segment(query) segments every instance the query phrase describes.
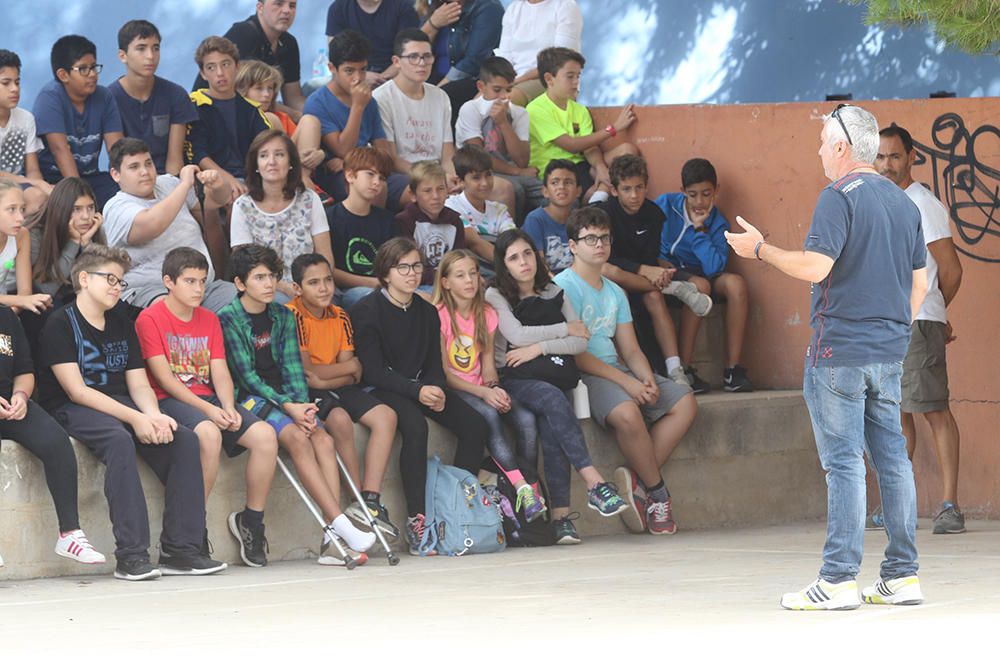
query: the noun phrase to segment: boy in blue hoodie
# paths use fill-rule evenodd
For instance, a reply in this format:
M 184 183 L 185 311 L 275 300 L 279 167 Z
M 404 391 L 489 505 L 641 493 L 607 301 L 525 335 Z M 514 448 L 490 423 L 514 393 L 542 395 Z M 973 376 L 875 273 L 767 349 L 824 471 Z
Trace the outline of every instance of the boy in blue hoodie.
M 661 236 L 660 259 L 681 270 L 692 274 L 688 279 L 702 292 L 715 298 L 724 297 L 727 303 L 726 322 L 727 356 L 723 387 L 728 392 L 750 392 L 753 387 L 740 363 L 748 311 L 748 290 L 744 278 L 738 274 L 726 272 L 729 250 L 724 234 L 729 228 L 729 223 L 714 204 L 718 189 L 717 174 L 712 164 L 704 158 L 693 158 L 683 165 L 681 175 L 683 192 L 662 194 L 655 202 L 663 211 L 666 217 Z M 697 376 L 690 364 L 701 318 L 686 307 L 682 312 L 679 346 L 680 357 L 696 394 L 708 392 L 709 384 Z

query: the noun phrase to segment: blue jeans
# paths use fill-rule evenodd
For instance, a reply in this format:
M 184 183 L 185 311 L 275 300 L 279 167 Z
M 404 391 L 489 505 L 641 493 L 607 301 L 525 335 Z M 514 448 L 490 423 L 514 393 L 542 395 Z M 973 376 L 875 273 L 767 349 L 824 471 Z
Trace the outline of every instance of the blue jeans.
M 334 300 L 344 309 L 350 311 L 356 303 L 377 289 L 378 288 L 360 287 L 353 287 L 342 290 L 336 287 Z
M 902 364 L 893 362 L 854 367 L 817 367 L 804 369 L 803 393 L 810 415 L 821 465 L 826 472 L 828 491 L 828 527 L 820 577 L 833 584 L 856 578 L 862 561 L 866 500 L 865 467 L 864 456 L 867 451 L 876 471 L 889 543 L 879 572 L 884 580 L 915 574 L 918 568 L 915 539 L 916 523 L 916 498 L 913 474 L 900 424 L 900 409 Z

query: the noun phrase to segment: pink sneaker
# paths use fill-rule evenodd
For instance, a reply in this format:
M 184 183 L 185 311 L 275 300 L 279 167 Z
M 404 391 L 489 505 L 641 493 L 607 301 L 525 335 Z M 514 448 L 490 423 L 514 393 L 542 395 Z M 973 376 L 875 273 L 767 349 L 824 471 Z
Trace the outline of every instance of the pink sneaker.
M 60 536 L 54 550 L 56 554 L 85 564 L 102 564 L 106 562 L 106 557 L 93 548 L 82 530 L 77 529 Z

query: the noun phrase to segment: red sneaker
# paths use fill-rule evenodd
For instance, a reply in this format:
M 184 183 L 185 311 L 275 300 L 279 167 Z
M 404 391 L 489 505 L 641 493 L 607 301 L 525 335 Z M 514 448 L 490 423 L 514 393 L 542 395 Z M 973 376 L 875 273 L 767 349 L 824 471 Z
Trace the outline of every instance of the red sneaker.
M 672 516 L 671 499 L 669 496 L 665 502 L 658 502 L 650 500 L 647 509 L 647 515 L 648 533 L 656 535 L 666 534 L 671 535 L 677 532 L 677 526 Z
M 614 482 L 619 490 L 619 494 L 627 505 L 627 510 L 620 515 L 627 528 L 634 533 L 642 533 L 647 531 L 647 499 L 645 493 L 641 488 L 636 473 L 627 467 L 621 466 L 614 471 Z

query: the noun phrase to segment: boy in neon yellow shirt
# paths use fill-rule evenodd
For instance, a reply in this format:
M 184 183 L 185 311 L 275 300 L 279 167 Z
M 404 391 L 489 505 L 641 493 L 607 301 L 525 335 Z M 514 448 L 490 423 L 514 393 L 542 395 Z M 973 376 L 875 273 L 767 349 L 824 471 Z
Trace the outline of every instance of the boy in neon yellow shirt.
M 634 105 L 630 104 L 623 109 L 614 123 L 595 133 L 589 109 L 575 101 L 579 92 L 580 76 L 585 63 L 583 56 L 574 50 L 562 47 L 551 47 L 538 53 L 538 70 L 546 91 L 526 106 L 530 119 L 530 166 L 537 168 L 540 175 L 551 160 L 564 158 L 576 165 L 577 179 L 586 200 L 591 202 L 606 200 L 611 190 L 608 164 L 621 154 L 639 154 L 635 146 L 627 142 L 612 146 L 610 140 L 629 127 L 636 119 Z

